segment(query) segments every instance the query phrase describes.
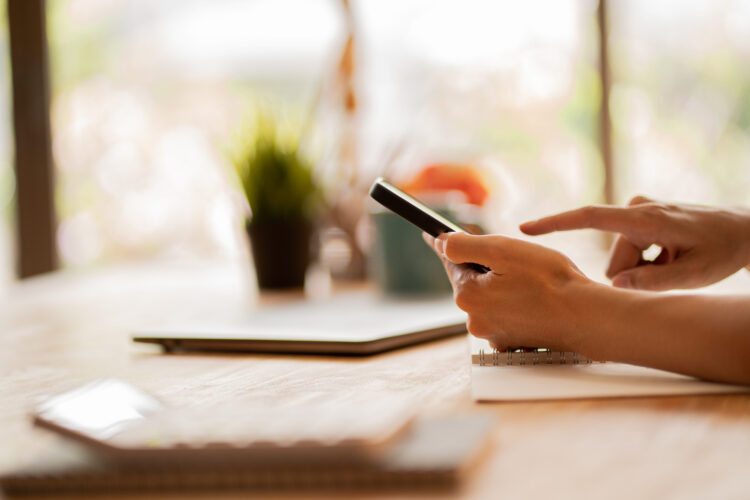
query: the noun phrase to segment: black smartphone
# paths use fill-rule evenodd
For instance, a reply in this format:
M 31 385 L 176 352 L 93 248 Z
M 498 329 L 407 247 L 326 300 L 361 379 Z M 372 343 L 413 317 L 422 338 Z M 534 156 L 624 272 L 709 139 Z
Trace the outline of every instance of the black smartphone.
M 464 228 L 451 221 L 383 179 L 379 177 L 374 182 L 370 190 L 370 195 L 374 200 L 432 236 L 436 237 L 443 233 L 450 232 L 460 232 L 469 233 Z M 479 272 L 488 272 L 490 268 L 474 263 L 468 263 L 470 267 Z

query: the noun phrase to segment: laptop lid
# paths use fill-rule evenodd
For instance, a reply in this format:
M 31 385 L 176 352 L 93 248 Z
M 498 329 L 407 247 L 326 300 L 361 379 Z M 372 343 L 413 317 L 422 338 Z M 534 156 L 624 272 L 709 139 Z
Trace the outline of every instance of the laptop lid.
M 247 315 L 232 319 L 193 321 L 185 324 L 146 329 L 133 336 L 133 341 L 159 344 L 169 351 L 191 351 L 196 350 L 366 355 L 466 332 L 466 316 L 449 298 L 425 299 L 385 298 L 371 292 L 337 294 L 325 300 L 308 301 L 302 300 L 263 308 Z

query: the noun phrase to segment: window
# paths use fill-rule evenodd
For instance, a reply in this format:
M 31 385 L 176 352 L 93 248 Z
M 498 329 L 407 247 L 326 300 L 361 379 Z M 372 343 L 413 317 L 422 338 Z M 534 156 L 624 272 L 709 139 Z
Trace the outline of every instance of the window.
M 375 151 L 388 150 L 387 143 L 403 145 L 400 158 L 395 161 L 395 172 L 413 170 L 434 161 L 463 161 L 477 164 L 489 171 L 496 192 L 487 225 L 494 230 L 511 231 L 520 220 L 584 202 L 600 201 L 603 173 L 597 143 L 597 116 L 600 93 L 597 69 L 596 2 L 537 0 L 517 3 L 497 2 L 492 0 L 384 2 L 372 0 L 354 3 L 365 42 L 361 57 L 365 66 L 360 76 L 366 100 L 363 112 L 362 136 L 367 145 Z M 383 155 L 364 152 L 363 166 L 376 166 Z
M 119 259 L 165 256 L 217 257 L 236 254 L 241 248 L 237 232 L 241 227 L 226 152 L 232 133 L 244 119 L 248 102 L 256 96 L 272 93 L 306 107 L 314 95 L 321 72 L 331 65 L 338 41 L 340 18 L 335 2 L 300 0 L 219 1 L 151 0 L 52 0 L 48 1 L 53 89 L 52 122 L 57 178 L 57 203 L 60 220 L 58 243 L 63 265 L 74 266 Z
M 665 199 L 716 204 L 750 203 L 750 36 L 750 5 L 745 2 L 728 0 L 681 2 L 676 0 L 653 2 L 639 0 L 630 2 L 612 2 L 611 35 L 614 82 L 611 104 L 615 129 L 619 193 L 623 202 L 629 193 L 642 193 Z
M 63 265 L 83 265 L 115 259 L 159 256 L 232 256 L 241 251 L 240 211 L 225 152 L 229 139 L 243 119 L 248 101 L 269 94 L 309 111 L 335 73 L 348 32 L 343 0 L 48 0 L 53 84 L 53 136 L 57 173 L 58 239 Z M 515 4 L 485 0 L 350 0 L 355 46 L 356 121 L 343 124 L 319 115 L 330 148 L 343 127 L 353 126 L 358 173 L 368 179 L 386 169 L 397 178 L 435 161 L 473 162 L 488 171 L 495 188 L 487 227 L 512 234 L 518 221 L 583 204 L 602 201 L 603 168 L 598 146 L 598 117 L 601 95 L 594 0 L 534 0 Z M 610 4 L 610 38 L 613 84 L 610 106 L 614 121 L 616 185 L 619 202 L 637 192 L 664 198 L 714 203 L 748 203 L 750 195 L 750 75 L 747 4 L 737 0 L 652 3 L 640 0 Z
M 54 93 L 52 114 L 60 224 L 58 241 L 64 265 L 79 265 L 115 258 L 156 255 L 225 255 L 237 252 L 238 212 L 232 199 L 223 147 L 241 118 L 245 100 L 270 90 L 307 107 L 335 69 L 345 36 L 342 1 L 199 1 L 53 0 L 49 1 Z M 595 3 L 572 0 L 505 4 L 486 0 L 386 2 L 363 0 L 351 2 L 356 48 L 356 86 L 361 103 L 357 120 L 357 164 L 366 177 L 381 169 L 390 151 L 399 150 L 391 165 L 398 176 L 429 162 L 458 160 L 478 163 L 490 172 L 498 191 L 492 227 L 501 231 L 523 217 L 598 199 L 603 174 L 596 144 L 596 116 L 599 94 L 596 65 Z

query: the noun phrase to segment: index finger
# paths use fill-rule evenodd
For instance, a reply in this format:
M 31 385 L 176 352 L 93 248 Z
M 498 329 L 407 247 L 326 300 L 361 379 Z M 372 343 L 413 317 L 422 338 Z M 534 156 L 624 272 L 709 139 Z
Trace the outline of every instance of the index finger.
M 521 224 L 520 229 L 525 233 L 531 235 L 539 235 L 557 231 L 563 231 L 588 228 L 620 233 L 642 232 L 645 228 L 645 223 L 637 208 L 632 207 L 626 208 L 604 205 L 592 205 L 569 211 L 564 212 Z

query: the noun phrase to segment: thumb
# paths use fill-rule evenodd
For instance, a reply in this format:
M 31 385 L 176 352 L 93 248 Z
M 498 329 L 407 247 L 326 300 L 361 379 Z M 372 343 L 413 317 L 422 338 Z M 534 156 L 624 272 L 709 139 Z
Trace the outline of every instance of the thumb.
M 503 238 L 496 235 L 472 235 L 465 233 L 452 232 L 441 234 L 438 238 L 441 244 L 442 254 L 451 262 L 455 264 L 474 263 L 483 265 L 491 268 L 496 259 L 498 252 L 498 238 Z
M 661 291 L 678 288 L 685 288 L 687 284 L 685 277 L 691 275 L 684 262 L 678 261 L 668 264 L 648 264 L 629 269 L 615 275 L 612 279 L 612 283 L 615 287 L 632 289 L 656 291 Z

